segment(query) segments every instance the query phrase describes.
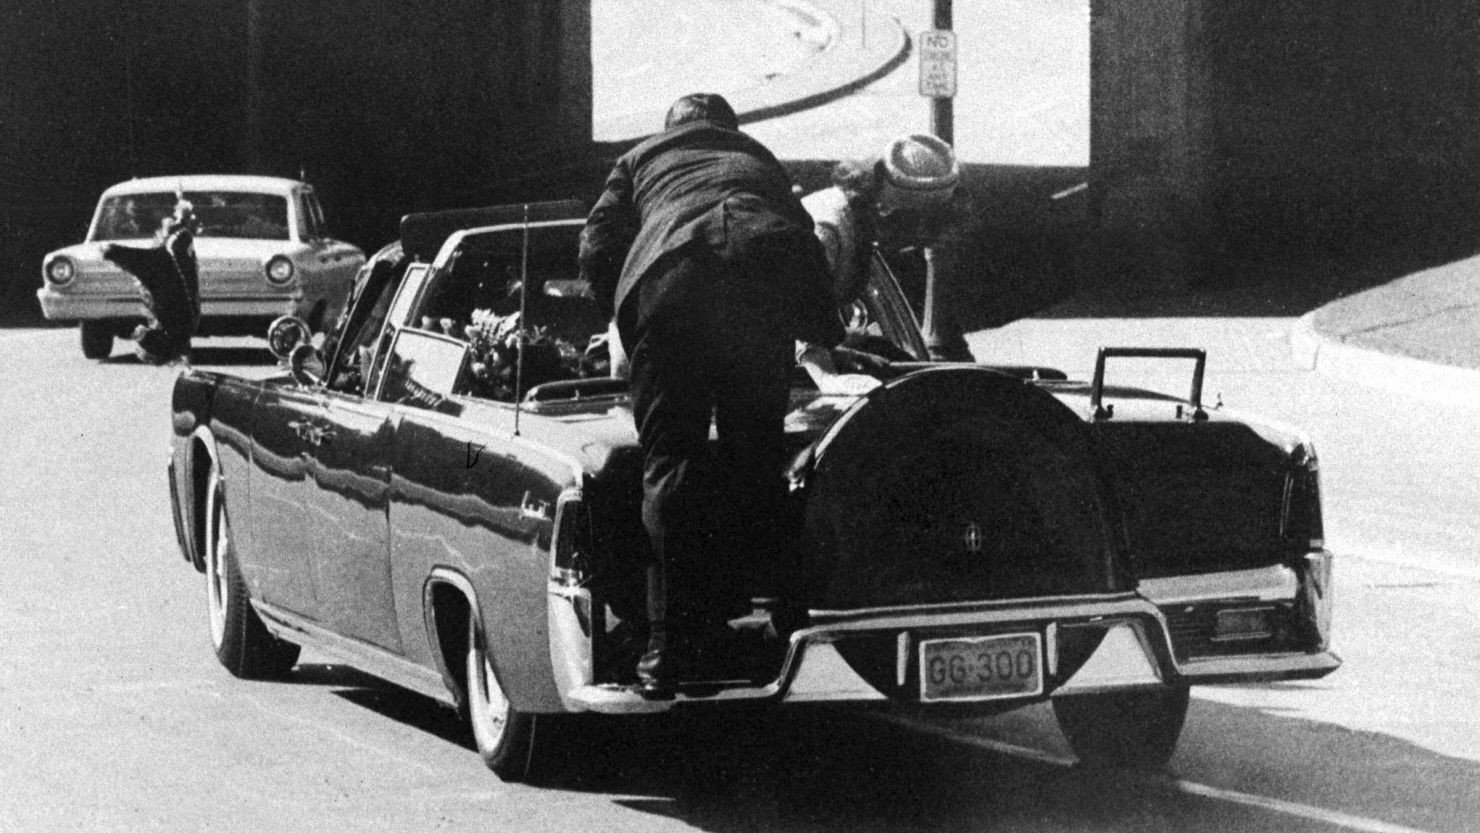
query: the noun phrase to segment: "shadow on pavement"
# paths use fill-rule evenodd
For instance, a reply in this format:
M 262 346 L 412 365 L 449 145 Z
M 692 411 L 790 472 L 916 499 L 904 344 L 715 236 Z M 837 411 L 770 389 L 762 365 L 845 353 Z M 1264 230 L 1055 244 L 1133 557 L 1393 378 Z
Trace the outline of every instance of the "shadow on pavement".
M 748 833 L 755 830 L 960 830 L 990 822 L 992 829 L 1030 830 L 1311 831 L 1331 829 L 1342 816 L 1366 820 L 1368 830 L 1397 825 L 1435 832 L 1467 830 L 1480 813 L 1480 763 L 1437 753 L 1387 735 L 1194 698 L 1188 726 L 1168 773 L 1102 770 L 1053 762 L 1064 755 L 1050 718 L 1035 731 L 1053 736 L 1044 760 L 969 746 L 869 718 L 857 712 L 818 708 L 732 710 L 631 718 L 576 715 L 565 720 L 553 772 L 534 786 L 547 790 L 610 794 L 624 807 L 719 833 Z M 291 682 L 327 687 L 345 700 L 469 750 L 469 767 L 478 766 L 467 730 L 454 710 L 344 666 L 307 664 L 295 669 Z M 1017 732 L 1001 718 L 955 721 L 952 730 L 990 740 Z M 1228 800 L 1208 792 L 1247 795 L 1248 801 Z
M 474 747 L 466 726 L 454 710 L 434 700 L 398 687 L 348 666 L 310 663 L 298 665 L 284 683 L 331 688 L 332 694 L 346 701 L 471 751 Z
M 723 726 L 689 739 L 650 771 L 649 792 L 668 791 L 668 799 L 619 800 L 623 805 L 721 833 L 759 829 L 918 830 L 1002 829 L 1010 830 L 1326 831 L 1338 814 L 1432 831 L 1465 830 L 1480 811 L 1480 763 L 1437 754 L 1394 738 L 1242 708 L 1199 702 L 1171 775 L 1065 766 L 968 747 L 875 723 L 855 714 L 814 712 L 756 725 Z M 1311 808 L 1314 817 L 1196 794 L 1175 779 L 1197 780 L 1180 771 L 1196 767 L 1203 782 L 1214 788 Z M 624 782 L 607 786 L 623 792 L 632 786 Z

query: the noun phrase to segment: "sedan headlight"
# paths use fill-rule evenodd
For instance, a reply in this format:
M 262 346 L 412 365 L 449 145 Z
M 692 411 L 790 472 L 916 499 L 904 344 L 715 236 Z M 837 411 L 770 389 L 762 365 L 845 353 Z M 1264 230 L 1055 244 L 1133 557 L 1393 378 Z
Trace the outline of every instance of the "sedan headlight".
M 45 276 L 50 283 L 59 286 L 67 285 L 72 282 L 76 276 L 76 264 L 68 257 L 56 257 L 47 264 L 45 271 Z
M 266 281 L 275 286 L 284 286 L 293 279 L 295 272 L 294 263 L 289 259 L 282 256 L 277 256 L 269 260 L 265 268 Z

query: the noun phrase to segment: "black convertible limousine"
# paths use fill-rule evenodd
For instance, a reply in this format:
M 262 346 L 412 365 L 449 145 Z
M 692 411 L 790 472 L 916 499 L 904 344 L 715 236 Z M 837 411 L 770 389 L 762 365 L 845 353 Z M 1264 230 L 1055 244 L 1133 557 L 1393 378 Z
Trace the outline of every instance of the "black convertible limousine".
M 581 208 L 559 203 L 407 216 L 400 237 L 361 268 L 348 308 L 317 347 L 299 321 L 278 324 L 269 339 L 288 367 L 265 381 L 190 369 L 175 382 L 169 485 L 183 558 L 205 576 L 210 638 L 221 663 L 237 677 L 268 679 L 290 675 L 302 646 L 313 646 L 371 674 L 439 700 L 465 713 L 483 760 L 504 779 L 537 778 L 552 743 L 581 743 L 579 733 L 553 731 L 574 712 L 623 714 L 765 705 L 786 709 L 814 703 L 986 715 L 1049 699 L 1077 756 L 1105 764 L 1160 765 L 1171 755 L 1187 711 L 1189 686 L 1321 677 L 1340 665 L 1329 649 L 1332 555 L 1323 547 L 1317 455 L 1307 439 L 1287 428 L 1232 416 L 1201 403 L 1202 352 L 1188 349 L 1104 348 L 1092 380 L 1071 380 L 1053 369 L 929 363 L 914 315 L 882 258 L 863 296 L 845 312 L 852 332 L 899 358 L 884 383 L 861 397 L 824 394 L 798 373 L 787 420 L 791 530 L 803 552 L 805 622 L 780 632 L 764 626 L 776 600 L 759 591 L 749 626 L 767 634 L 743 676 L 684 681 L 674 701 L 646 701 L 631 691 L 625 639 L 641 609 L 640 565 L 648 545 L 639 517 L 641 464 L 625 384 L 610 377 L 603 322 L 575 266 Z M 1107 378 L 1126 355 L 1187 361 L 1193 380 L 1186 398 L 1111 384 Z

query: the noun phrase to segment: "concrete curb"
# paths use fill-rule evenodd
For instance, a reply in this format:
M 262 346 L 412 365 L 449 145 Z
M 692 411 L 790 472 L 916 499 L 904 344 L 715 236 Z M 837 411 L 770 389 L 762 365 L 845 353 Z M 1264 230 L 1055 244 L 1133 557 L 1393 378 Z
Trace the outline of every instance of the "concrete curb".
M 1299 367 L 1336 378 L 1424 400 L 1446 404 L 1480 406 L 1480 371 L 1395 355 L 1352 345 L 1320 333 L 1313 324 L 1314 311 L 1300 317 L 1292 327 L 1290 336 L 1291 358 Z
M 720 91 L 732 104 L 742 124 L 751 123 L 807 110 L 846 96 L 890 73 L 907 59 L 911 50 L 911 41 L 901 22 L 895 17 L 868 10 L 866 24 L 871 34 L 867 48 L 841 48 L 853 31 L 841 25 L 835 16 L 814 3 L 803 0 L 762 0 L 770 5 L 785 9 L 799 20 L 807 32 L 806 39 L 828 44 L 795 75 L 775 79 L 744 90 Z M 598 132 L 609 137 L 602 140 L 604 144 L 638 140 L 656 132 L 662 123 L 667 109 L 626 114 L 603 122 Z

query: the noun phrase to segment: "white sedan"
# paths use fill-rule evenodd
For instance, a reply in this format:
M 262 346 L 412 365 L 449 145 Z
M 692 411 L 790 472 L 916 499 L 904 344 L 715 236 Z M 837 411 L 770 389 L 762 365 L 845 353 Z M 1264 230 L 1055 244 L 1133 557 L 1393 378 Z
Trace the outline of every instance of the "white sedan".
M 238 175 L 192 175 L 135 179 L 110 187 L 101 197 L 84 242 L 52 252 L 43 261 L 44 286 L 36 292 L 46 319 L 80 322 L 82 350 L 88 358 L 107 358 L 115 336 L 128 334 L 147 314 L 134 278 L 101 255 L 109 243 L 147 247 L 155 244 L 155 236 L 181 196 L 192 203 L 201 226 L 194 240 L 200 278 L 201 334 L 258 334 L 277 316 L 296 315 L 317 329 L 338 315 L 365 255 L 357 246 L 329 237 L 319 202 L 311 186 L 292 179 Z

